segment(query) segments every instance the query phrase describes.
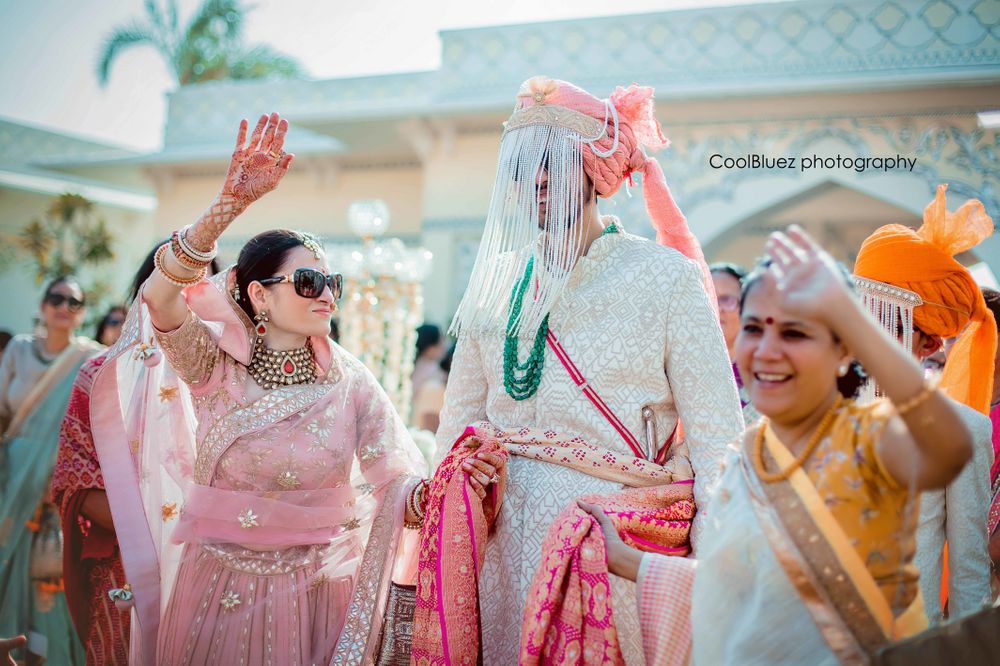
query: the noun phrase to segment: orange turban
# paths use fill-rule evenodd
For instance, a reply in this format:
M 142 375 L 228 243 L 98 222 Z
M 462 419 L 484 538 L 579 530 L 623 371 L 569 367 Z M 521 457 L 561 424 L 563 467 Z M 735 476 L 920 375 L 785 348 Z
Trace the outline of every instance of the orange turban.
M 924 304 L 914 308 L 914 325 L 923 332 L 945 338 L 960 336 L 950 351 L 941 378 L 940 387 L 951 397 L 988 415 L 993 386 L 993 361 L 997 343 L 997 331 L 993 316 L 986 305 L 980 290 L 969 271 L 953 257 L 976 246 L 993 233 L 993 223 L 979 200 L 969 200 L 954 213 L 947 212 L 945 196 L 947 185 L 938 185 L 935 199 L 924 209 L 923 224 L 917 232 L 899 224 L 886 225 L 877 230 L 863 242 L 853 270 L 857 276 L 886 283 L 915 292 L 922 298 Z

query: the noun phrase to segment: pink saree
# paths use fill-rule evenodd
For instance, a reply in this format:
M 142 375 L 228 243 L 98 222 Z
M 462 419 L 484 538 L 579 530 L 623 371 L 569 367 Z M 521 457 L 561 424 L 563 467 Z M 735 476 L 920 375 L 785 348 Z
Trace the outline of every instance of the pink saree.
M 128 582 L 135 597 L 131 662 L 182 664 L 222 663 L 359 664 L 374 660 L 402 523 L 406 493 L 423 470 L 422 458 L 374 377 L 358 361 L 323 337 L 311 339 L 320 371 L 316 383 L 278 388 L 248 400 L 246 367 L 253 342 L 251 323 L 231 299 L 228 271 L 184 291 L 191 313 L 182 327 L 167 334 L 154 331 L 141 298 L 131 309 L 121 337 L 95 381 L 92 422 Z
M 682 455 L 673 457 L 666 467 L 640 458 L 610 452 L 576 437 L 526 428 L 506 432 L 485 421 L 468 427 L 439 467 L 432 481 L 424 525 L 421 533 L 412 662 L 420 666 L 442 664 L 476 664 L 480 651 L 478 576 L 489 531 L 503 493 L 503 481 L 484 504 L 470 489 L 460 467 L 463 460 L 478 451 L 503 452 L 574 468 L 595 476 L 637 487 L 609 504 L 634 545 L 643 544 L 647 550 L 682 555 L 688 553 L 687 538 L 694 512 L 691 469 Z M 575 547 L 558 541 L 561 533 L 554 525 L 545 552 L 526 610 L 526 627 L 531 625 L 536 612 L 550 620 L 554 610 L 559 617 L 559 630 L 573 631 L 572 611 L 560 611 L 568 597 L 557 594 L 535 595 L 539 577 L 550 575 L 553 561 L 569 563 L 590 529 L 570 528 L 580 533 Z M 605 613 L 594 609 L 584 613 L 579 603 L 577 625 L 581 627 L 585 616 L 594 628 L 602 621 L 613 635 L 610 603 L 605 598 Z M 564 573 L 573 569 L 579 579 L 595 580 L 590 563 L 583 567 L 563 566 Z M 604 590 L 608 589 L 603 539 L 599 539 L 600 559 L 604 569 Z M 588 538 L 598 541 L 599 530 Z

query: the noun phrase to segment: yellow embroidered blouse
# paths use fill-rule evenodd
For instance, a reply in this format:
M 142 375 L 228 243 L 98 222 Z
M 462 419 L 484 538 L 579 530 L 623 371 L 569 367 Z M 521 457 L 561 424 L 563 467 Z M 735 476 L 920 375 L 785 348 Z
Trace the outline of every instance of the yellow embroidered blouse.
M 864 406 L 848 400 L 840 409 L 828 434 L 803 467 L 836 520 L 846 533 L 882 592 L 895 614 L 905 609 L 916 596 L 919 572 L 912 562 L 915 550 L 915 540 L 919 509 L 919 495 L 902 486 L 887 472 L 877 454 L 875 444 L 892 414 L 888 401 L 880 400 Z

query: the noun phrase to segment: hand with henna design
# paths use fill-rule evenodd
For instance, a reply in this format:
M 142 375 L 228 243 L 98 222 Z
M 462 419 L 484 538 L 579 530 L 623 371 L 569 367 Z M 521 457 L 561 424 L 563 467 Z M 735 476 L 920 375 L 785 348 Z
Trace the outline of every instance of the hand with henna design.
M 248 123 L 244 118 L 241 122 L 235 147 L 222 191 L 222 195 L 230 195 L 235 199 L 234 203 L 238 206 L 246 207 L 276 187 L 287 171 L 294 156 L 282 150 L 288 127 L 288 120 L 281 119 L 278 113 L 261 116 L 247 145 L 246 138 Z
M 206 212 L 188 232 L 187 239 L 197 249 L 208 251 L 232 221 L 238 215 L 252 203 L 275 188 L 288 170 L 294 156 L 282 150 L 289 123 L 276 113 L 261 116 L 247 144 L 246 140 L 248 121 L 244 118 L 240 124 L 236 144 L 221 192 Z

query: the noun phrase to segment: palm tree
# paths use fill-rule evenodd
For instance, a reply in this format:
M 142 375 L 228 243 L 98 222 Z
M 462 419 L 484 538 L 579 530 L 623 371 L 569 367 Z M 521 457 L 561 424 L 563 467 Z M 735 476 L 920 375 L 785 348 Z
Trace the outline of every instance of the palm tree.
M 177 0 L 166 0 L 162 9 L 156 0 L 144 0 L 146 16 L 116 27 L 109 34 L 102 48 L 97 68 L 98 78 L 102 86 L 107 84 L 113 62 L 121 52 L 135 46 L 152 46 L 162 55 L 179 85 L 222 79 L 290 78 L 303 75 L 302 67 L 296 60 L 264 45 L 246 45 L 243 40 L 244 19 L 250 8 L 242 6 L 241 0 L 205 0 L 185 29 L 179 27 Z

